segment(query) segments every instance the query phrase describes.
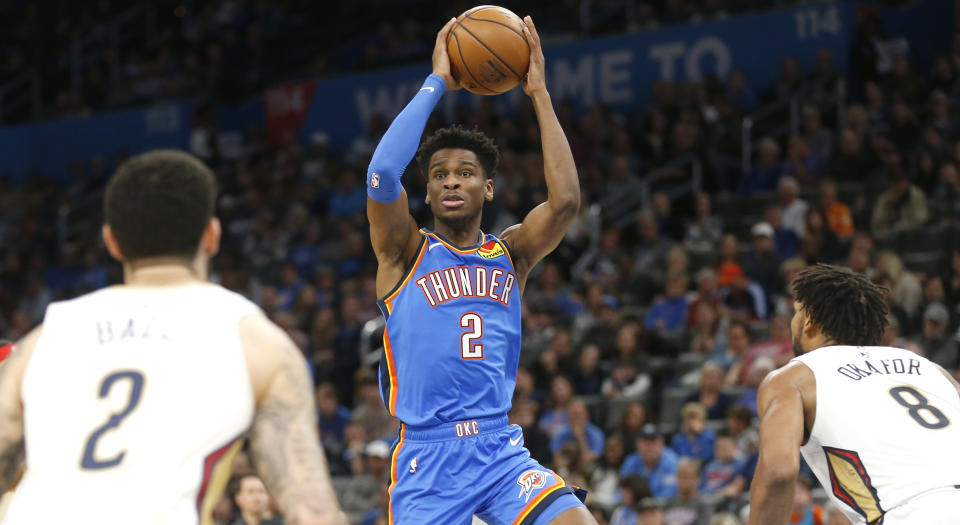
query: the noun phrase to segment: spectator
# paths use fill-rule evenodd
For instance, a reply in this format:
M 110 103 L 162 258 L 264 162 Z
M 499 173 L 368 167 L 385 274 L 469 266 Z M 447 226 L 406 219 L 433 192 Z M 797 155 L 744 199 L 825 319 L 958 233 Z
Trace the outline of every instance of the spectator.
M 672 450 L 664 447 L 664 440 L 662 435 L 654 424 L 646 424 L 642 429 L 636 442 L 637 451 L 628 455 L 625 459 L 620 471 L 621 477 L 633 474 L 639 474 L 647 479 L 653 496 L 659 498 L 668 498 L 676 495 L 676 466 L 678 457 Z
M 662 500 L 659 498 L 648 498 L 641 501 L 638 505 L 638 513 L 636 525 L 665 525 L 665 519 Z
M 603 456 L 598 461 L 590 476 L 590 498 L 592 503 L 605 507 L 612 508 L 617 501 L 619 480 L 619 470 L 625 456 L 624 443 L 619 434 L 614 434 L 606 439 Z
M 613 511 L 610 521 L 610 525 L 636 525 L 638 516 L 637 507 L 640 501 L 651 497 L 651 489 L 647 479 L 640 475 L 632 474 L 622 475 L 620 482 L 620 504 Z
M 753 250 L 745 256 L 743 265 L 744 271 L 749 278 L 761 286 L 769 304 L 769 299 L 775 293 L 779 292 L 782 287 L 782 281 L 780 275 L 780 268 L 782 261 L 774 250 L 774 230 L 767 222 L 761 222 L 754 225 L 751 230 L 753 241 Z
M 551 457 L 549 436 L 537 424 L 537 410 L 538 406 L 536 402 L 528 399 L 520 401 L 515 401 L 509 416 L 510 424 L 515 424 L 521 427 L 524 437 L 524 447 L 529 450 L 532 457 L 541 463 L 545 463 Z
M 318 423 L 323 443 L 326 448 L 341 445 L 344 441 L 344 430 L 351 420 L 351 414 L 349 409 L 339 404 L 339 396 L 334 385 L 330 383 L 321 383 L 316 390 L 316 396 L 318 412 Z
M 647 422 L 647 411 L 645 405 L 639 402 L 631 402 L 625 407 L 621 415 L 620 422 L 617 428 L 616 432 L 620 437 L 623 444 L 635 444 L 640 434 L 641 430 Z
M 686 398 L 685 403 L 696 402 L 705 408 L 706 419 L 713 420 L 722 420 L 733 401 L 729 395 L 721 391 L 724 378 L 724 370 L 716 361 L 708 361 L 702 368 L 698 392 L 692 394 Z M 743 328 L 743 324 L 737 324 L 738 330 Z
M 695 314 L 696 323 L 691 327 L 693 336 L 688 351 L 692 354 L 704 356 L 710 356 L 715 353 L 722 353 L 726 346 L 726 332 L 721 326 L 721 321 L 718 316 L 717 309 L 712 305 L 706 302 L 696 303 Z
M 561 431 L 568 422 L 567 417 L 570 405 L 573 401 L 573 390 L 570 381 L 565 376 L 559 375 L 553 378 L 550 385 L 550 393 L 548 405 L 548 409 L 544 411 L 540 418 L 539 423 L 540 428 L 552 439 Z
M 845 182 L 858 182 L 873 169 L 873 165 L 863 147 L 862 142 L 864 137 L 852 128 L 848 127 L 841 132 L 838 149 L 830 160 L 830 173 L 839 180 Z
M 736 375 L 729 373 L 742 358 L 750 343 L 750 335 L 746 324 L 741 321 L 732 321 L 727 332 L 727 344 L 724 353 L 715 353 L 710 360 L 721 367 L 727 375 L 724 382 L 730 384 L 736 382 Z M 704 403 L 708 408 L 708 412 L 711 405 L 708 403 Z
M 672 437 L 671 448 L 681 457 L 688 457 L 705 463 L 712 459 L 716 434 L 711 430 L 705 428 L 707 413 L 705 408 L 699 403 L 694 401 L 685 403 L 681 411 L 681 430 Z
M 604 375 L 600 367 L 601 364 L 599 347 L 593 344 L 588 344 L 581 349 L 578 361 L 578 366 L 571 375 L 571 380 L 576 394 L 582 396 L 589 396 L 601 394 Z
M 875 264 L 876 277 L 886 277 L 890 279 L 893 303 L 901 308 L 908 319 L 915 319 L 919 311 L 923 296 L 922 288 L 919 279 L 905 268 L 900 257 L 891 251 L 885 250 L 878 254 Z
M 774 234 L 774 243 L 776 251 L 780 258 L 785 260 L 791 258 L 798 252 L 800 245 L 800 238 L 794 230 L 783 227 L 783 217 L 781 208 L 775 206 L 767 209 L 764 215 L 764 220 L 773 228 Z
M 699 304 L 706 304 L 714 308 L 719 307 L 723 301 L 723 295 L 719 289 L 717 272 L 712 267 L 704 267 L 697 272 L 696 277 L 696 284 L 697 288 L 688 310 L 688 321 L 691 327 L 698 324 L 699 319 L 697 315 Z
M 854 226 L 851 213 L 849 207 L 845 204 L 837 200 L 837 183 L 832 179 L 824 179 L 820 185 L 820 206 L 826 216 L 829 229 L 840 239 L 847 239 L 853 236 Z
M 777 315 L 770 321 L 770 339 L 758 342 L 750 346 L 739 361 L 739 366 L 733 366 L 740 373 L 736 374 L 738 384 L 747 384 L 753 368 L 758 359 L 765 358 L 771 359 L 776 369 L 782 366 L 794 357 L 793 346 L 793 340 L 791 336 L 789 319 L 782 315 Z
M 360 369 L 357 373 L 357 379 L 360 397 L 359 401 L 352 411 L 352 422 L 362 426 L 366 436 L 371 439 L 394 437 L 398 421 L 388 413 L 380 397 L 379 382 L 372 372 L 367 369 Z
M 678 460 L 676 477 L 677 481 L 677 493 L 675 497 L 667 500 L 664 513 L 666 525 L 705 525 L 711 513 L 709 504 L 700 496 L 698 488 L 700 475 L 699 462 L 692 458 L 685 457 Z
M 846 517 L 841 509 L 835 504 L 831 502 L 827 506 L 825 510 L 826 519 L 824 523 L 826 525 L 852 525 L 850 521 Z
M 385 440 L 374 440 L 367 444 L 364 449 L 364 475 L 377 482 L 388 479 L 390 475 L 390 461 L 391 447 Z
M 834 134 L 830 130 L 823 127 L 820 111 L 815 105 L 808 105 L 803 108 L 802 115 L 802 129 L 803 135 L 806 139 L 812 152 L 821 160 L 830 158 L 834 141 Z
M 574 400 L 569 404 L 567 422 L 551 440 L 550 448 L 553 455 L 555 465 L 560 463 L 558 456 L 564 444 L 569 441 L 575 441 L 579 444 L 581 463 L 578 467 L 592 464 L 604 451 L 605 436 L 602 430 L 590 422 L 588 409 L 585 403 L 579 400 Z
M 695 218 L 687 227 L 685 240 L 687 249 L 695 256 L 706 257 L 712 254 L 723 233 L 723 224 L 721 218 L 711 214 L 711 200 L 709 194 L 701 193 L 696 196 L 695 211 Z
M 930 203 L 934 217 L 940 222 L 953 225 L 960 222 L 960 174 L 954 162 L 946 162 L 941 165 L 939 183 L 933 195 Z
M 911 230 L 921 227 L 928 221 L 929 213 L 925 196 L 920 188 L 910 183 L 906 176 L 899 175 L 891 178 L 889 188 L 879 196 L 874 206 L 871 223 L 874 232 L 897 232 Z
M 685 327 L 689 303 L 687 297 L 688 284 L 686 275 L 679 273 L 671 273 L 667 279 L 665 296 L 655 301 L 645 320 L 645 325 L 647 329 L 670 333 L 676 333 Z
M 794 178 L 802 184 L 807 185 L 815 184 L 824 173 L 826 165 L 826 158 L 811 150 L 808 140 L 802 134 L 789 138 L 787 156 L 781 181 L 787 178 Z
M 758 148 L 758 159 L 749 172 L 744 175 L 737 189 L 737 194 L 748 196 L 772 192 L 777 186 L 777 182 L 783 170 L 783 165 L 780 159 L 780 146 L 771 138 L 764 138 Z
M 736 402 L 742 404 L 748 407 L 753 415 L 757 417 L 757 395 L 759 386 L 768 373 L 773 371 L 776 367 L 772 358 L 764 356 L 761 356 L 755 360 L 752 366 L 749 370 L 749 376 L 746 384 L 747 388 Z
M 924 309 L 922 335 L 917 342 L 924 354 L 931 360 L 948 370 L 955 370 L 960 369 L 960 353 L 956 339 L 952 334 L 948 334 L 947 329 L 949 325 L 949 313 L 945 305 L 939 302 L 932 302 Z
M 743 460 L 739 458 L 735 441 L 729 433 L 721 433 L 716 439 L 714 457 L 704 468 L 701 476 L 700 491 L 704 494 L 718 494 L 722 489 L 733 481 L 737 473 L 742 466 Z
M 811 494 L 811 488 L 814 481 L 805 475 L 801 475 L 795 482 L 794 497 L 793 506 L 789 523 L 792 525 L 823 525 L 825 516 L 824 509 L 819 505 L 814 503 Z
M 249 474 L 242 477 L 234 479 L 230 492 L 241 515 L 231 525 L 283 525 L 283 521 L 280 517 L 273 514 L 270 507 L 270 499 L 261 479 L 256 474 Z
M 804 232 L 803 229 L 806 212 L 809 206 L 807 202 L 799 198 L 799 186 L 797 180 L 792 177 L 784 177 L 779 180 L 777 188 L 779 203 L 783 210 L 783 227 L 794 232 L 797 236 L 802 238 Z

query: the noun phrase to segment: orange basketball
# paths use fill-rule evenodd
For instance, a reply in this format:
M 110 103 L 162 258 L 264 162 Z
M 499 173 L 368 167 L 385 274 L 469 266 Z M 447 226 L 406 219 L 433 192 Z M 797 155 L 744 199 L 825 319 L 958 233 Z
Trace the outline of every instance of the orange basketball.
M 530 50 L 523 32 L 523 20 L 512 12 L 499 6 L 477 6 L 459 16 L 447 39 L 452 75 L 466 90 L 483 95 L 494 95 L 507 92 L 518 84 L 528 71 Z

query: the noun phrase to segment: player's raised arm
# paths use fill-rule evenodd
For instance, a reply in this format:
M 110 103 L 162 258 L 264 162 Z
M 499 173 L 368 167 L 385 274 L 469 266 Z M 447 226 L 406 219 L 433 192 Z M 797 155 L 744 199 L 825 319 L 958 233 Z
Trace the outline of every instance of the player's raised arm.
M 275 499 L 288 525 L 344 525 L 348 523 L 337 502 L 328 472 L 324 453 L 320 447 L 312 385 L 305 362 L 299 350 L 286 334 L 260 313 L 246 317 L 241 323 L 240 330 L 257 404 L 256 414 L 250 433 L 252 461 L 265 486 Z
M 401 184 L 401 175 L 416 153 L 426 122 L 445 91 L 460 88 L 451 75 L 446 43 L 447 36 L 454 23 L 452 18 L 438 33 L 433 56 L 433 71 L 413 99 L 395 119 L 386 132 L 374 152 L 367 173 L 367 213 L 370 224 L 371 242 L 379 264 L 377 282 L 378 294 L 383 295 L 399 281 L 407 264 L 411 260 L 418 245 L 417 226 L 409 211 L 407 195 Z
M 797 386 L 797 376 L 805 372 L 802 364 L 796 363 L 769 374 L 759 388 L 757 403 L 758 414 L 760 418 L 760 445 L 759 460 L 750 493 L 750 525 L 788 525 L 794 498 L 794 488 L 799 469 L 799 450 L 804 438 L 804 407 L 800 390 Z
M 26 365 L 40 335 L 42 329 L 38 326 L 16 345 L 17 350 L 0 364 L 0 496 L 15 487 L 24 459 L 24 431 L 23 408 L 21 398 L 21 386 Z
M 540 126 L 545 178 L 548 192 L 547 200 L 532 210 L 520 224 L 507 229 L 501 235 L 510 245 L 514 262 L 522 283 L 530 270 L 559 244 L 578 211 L 580 199 L 580 187 L 574 159 L 568 142 L 554 110 L 545 82 L 545 61 L 538 34 L 531 18 L 527 15 L 524 19 L 524 33 L 530 46 L 531 55 L 529 69 L 522 85 L 523 89 L 531 97 Z

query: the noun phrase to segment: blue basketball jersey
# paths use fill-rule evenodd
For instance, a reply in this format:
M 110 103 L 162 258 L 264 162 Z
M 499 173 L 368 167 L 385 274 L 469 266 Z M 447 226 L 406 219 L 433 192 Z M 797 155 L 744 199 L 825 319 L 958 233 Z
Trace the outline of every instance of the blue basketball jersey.
M 392 292 L 378 303 L 387 322 L 383 337 L 384 355 L 379 368 L 381 396 L 390 413 L 408 425 L 425 426 L 506 414 L 510 410 L 521 344 L 521 300 L 518 279 L 506 243 L 491 235 L 481 233 L 478 244 L 464 248 L 456 246 L 435 233 L 421 229 L 422 239 L 410 268 Z

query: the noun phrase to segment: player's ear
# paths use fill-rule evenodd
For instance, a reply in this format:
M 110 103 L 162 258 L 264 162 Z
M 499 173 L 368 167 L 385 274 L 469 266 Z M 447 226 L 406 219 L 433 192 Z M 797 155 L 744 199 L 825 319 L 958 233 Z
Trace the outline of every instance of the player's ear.
M 222 229 L 221 224 L 218 218 L 212 217 L 208 222 L 205 228 L 201 242 L 203 252 L 208 256 L 211 257 L 215 256 L 219 251 L 222 234 Z
M 485 193 L 484 197 L 486 201 L 492 201 L 494 196 L 494 184 L 492 176 L 487 176 L 485 183 Z
M 120 262 L 123 262 L 124 257 L 122 252 L 109 224 L 104 224 L 101 231 L 104 242 L 109 254 L 116 260 Z

